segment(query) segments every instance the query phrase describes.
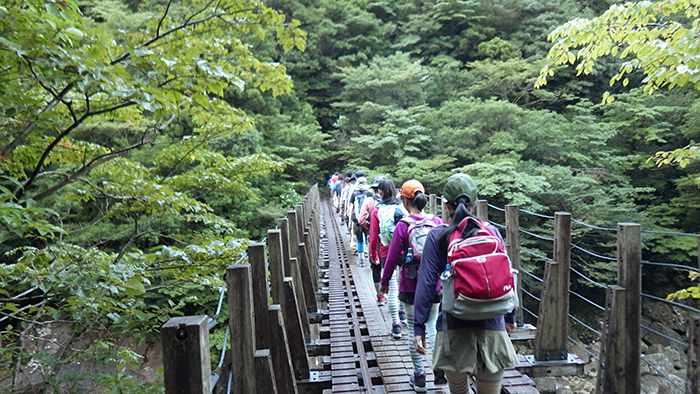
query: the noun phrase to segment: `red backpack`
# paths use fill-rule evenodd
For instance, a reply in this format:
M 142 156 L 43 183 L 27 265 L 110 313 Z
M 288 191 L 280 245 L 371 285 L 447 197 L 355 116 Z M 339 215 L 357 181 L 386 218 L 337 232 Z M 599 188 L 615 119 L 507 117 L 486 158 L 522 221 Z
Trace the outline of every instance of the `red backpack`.
M 443 275 L 442 279 L 443 291 L 443 311 L 463 320 L 485 320 L 509 313 L 517 306 L 517 299 L 513 271 L 503 243 L 499 237 L 482 222 L 471 217 L 466 217 L 450 236 L 447 257 L 447 262 L 449 266 L 449 274 Z M 461 235 L 466 225 L 470 222 L 477 226 L 476 235 L 463 239 Z

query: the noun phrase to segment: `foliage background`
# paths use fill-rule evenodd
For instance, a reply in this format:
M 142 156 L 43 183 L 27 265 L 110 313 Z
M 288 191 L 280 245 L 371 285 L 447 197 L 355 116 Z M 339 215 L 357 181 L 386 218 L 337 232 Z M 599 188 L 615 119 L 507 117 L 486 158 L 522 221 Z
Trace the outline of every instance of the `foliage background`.
M 34 361 L 53 366 L 36 391 L 95 392 L 117 385 L 125 392 L 158 391 L 158 385 L 141 385 L 118 367 L 139 364 L 141 356 L 120 345 L 119 337 L 147 341 L 172 314 L 210 314 L 225 266 L 240 259 L 249 240 L 258 240 L 315 183 L 324 184 L 330 173 L 351 169 L 390 177 L 398 184 L 414 177 L 438 195 L 448 174 L 462 170 L 477 179 L 481 197 L 499 208 L 511 203 L 545 216 L 564 210 L 579 221 L 611 229 L 619 222 L 638 222 L 647 230 L 700 233 L 697 163 L 692 156 L 657 168 L 650 156 L 695 144 L 700 107 L 696 90 L 683 88 L 645 93 L 642 73 L 628 73 L 626 83 L 609 84 L 625 60 L 601 55 L 585 74 L 552 62 L 547 34 L 568 21 L 603 14 L 613 3 L 605 0 L 561 0 L 541 2 L 522 0 L 332 0 L 223 0 L 218 2 L 150 0 L 11 1 L 0 6 L 0 171 L 0 238 L 3 242 L 0 266 L 0 379 L 15 385 L 16 370 Z M 26 347 L 27 338 L 50 322 L 71 324 L 77 337 L 84 332 L 99 333 L 88 352 L 65 352 L 59 359 Z M 697 266 L 697 239 L 658 234 L 644 234 L 644 260 Z M 642 273 L 646 293 L 662 296 L 689 285 L 686 271 L 646 265 Z M 583 226 L 574 228 L 573 243 L 601 255 L 615 256 L 615 235 Z M 573 267 L 603 284 L 614 281 L 615 263 L 575 253 Z M 62 374 L 60 366 L 88 357 L 106 373 Z M 551 235 L 551 222 L 524 215 L 520 224 L 536 234 Z M 551 245 L 524 237 L 522 245 L 540 256 L 551 254 Z M 525 268 L 541 277 L 545 261 L 523 254 Z M 589 282 L 577 278 L 573 290 L 597 298 Z M 549 79 L 538 89 L 536 85 L 544 68 Z

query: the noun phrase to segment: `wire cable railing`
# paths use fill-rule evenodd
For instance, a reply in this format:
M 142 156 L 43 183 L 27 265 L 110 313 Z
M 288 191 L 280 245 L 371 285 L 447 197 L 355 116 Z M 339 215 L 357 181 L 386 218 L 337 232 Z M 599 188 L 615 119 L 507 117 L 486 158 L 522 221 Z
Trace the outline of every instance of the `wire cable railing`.
M 574 316 L 570 314 L 568 314 L 569 317 L 576 322 L 586 328 L 590 331 L 602 337 L 603 334 L 600 332 L 591 327 L 579 319 Z
M 588 250 L 575 244 L 571 244 L 572 247 L 585 253 L 598 258 L 609 261 L 617 261 L 617 257 L 611 257 L 599 254 L 596 253 Z
M 649 361 L 642 355 L 640 355 L 642 361 L 643 361 L 652 369 L 658 374 L 663 377 L 668 381 L 670 382 L 672 386 L 679 390 L 681 393 L 685 393 L 685 389 L 679 386 L 667 375 L 662 371 L 659 369 Z
M 642 261 L 641 264 L 644 265 L 664 266 L 666 267 L 682 269 L 691 271 L 700 272 L 700 268 L 698 267 L 688 266 L 679 264 L 669 263 L 652 262 L 646 261 Z
M 544 240 L 550 242 L 554 242 L 554 238 L 552 238 L 544 236 L 539 235 L 523 229 L 519 229 L 520 232 L 528 235 L 538 239 Z
M 587 281 L 601 288 L 607 289 L 606 288 L 608 287 L 600 283 L 585 275 L 579 271 L 572 267 L 570 267 L 570 270 L 577 274 L 582 278 Z
M 550 261 L 551 259 L 547 257 L 534 252 L 524 248 L 521 248 L 520 250 L 525 253 L 536 257 L 546 261 Z
M 541 214 L 523 209 L 519 207 L 518 211 L 522 212 L 535 216 L 548 219 L 556 219 L 554 218 L 556 217 L 552 216 Z
M 684 347 L 684 348 L 688 348 L 689 344 L 685 342 L 679 340 L 675 338 L 669 336 L 661 332 L 655 330 L 651 328 L 644 325 L 641 325 L 641 329 L 642 328 L 650 332 L 668 340 L 678 344 Z
M 700 309 L 694 308 L 690 306 L 672 301 L 668 300 L 658 297 L 643 293 L 642 292 L 642 297 L 650 298 L 651 299 L 662 302 L 667 304 L 672 305 L 689 310 L 695 313 L 700 313 Z

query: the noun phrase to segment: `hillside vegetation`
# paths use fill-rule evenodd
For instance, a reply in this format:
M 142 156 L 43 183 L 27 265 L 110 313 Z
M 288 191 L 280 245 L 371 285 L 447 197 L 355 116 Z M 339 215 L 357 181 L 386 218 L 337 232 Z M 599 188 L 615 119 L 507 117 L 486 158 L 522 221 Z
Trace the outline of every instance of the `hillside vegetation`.
M 700 74 L 682 55 L 696 50 L 681 39 L 697 35 L 698 11 L 682 1 L 613 8 L 608 0 L 394 0 L 6 0 L 0 8 L 0 377 L 11 393 L 28 363 L 46 370 L 34 392 L 57 392 L 69 386 L 76 392 L 160 392 L 159 384 L 143 385 L 123 368 L 138 364 L 140 356 L 121 344 L 122 337 L 145 341 L 173 314 L 208 314 L 215 307 L 226 266 L 240 259 L 249 240 L 259 240 L 314 183 L 323 184 L 333 171 L 364 170 L 369 178 L 384 174 L 399 183 L 414 177 L 438 195 L 448 174 L 467 171 L 479 183 L 480 197 L 501 208 L 508 203 L 546 216 L 564 210 L 580 221 L 609 229 L 619 222 L 638 222 L 647 230 L 700 233 L 700 201 L 696 142 L 700 120 Z M 645 232 L 644 260 L 697 266 L 697 239 Z M 86 351 L 43 352 L 28 345 L 37 331 L 58 322 L 72 326 L 75 339 L 87 331 L 96 335 Z M 644 271 L 645 292 L 663 296 L 692 284 L 683 270 L 652 266 Z M 575 225 L 573 243 L 602 255 L 616 255 L 615 235 Z M 599 282 L 611 282 L 617 273 L 615 263 L 576 255 L 572 266 Z M 65 375 L 59 366 L 81 360 L 105 366 L 101 370 Z M 551 236 L 551 222 L 522 218 L 521 228 Z M 543 255 L 551 254 L 551 246 L 525 239 L 526 247 Z M 523 255 L 527 271 L 542 274 L 543 263 Z M 651 49 L 663 39 L 674 53 L 662 58 Z M 618 34 L 604 27 L 613 24 L 645 27 Z M 585 294 L 590 284 L 582 281 L 573 288 Z M 663 34 L 683 30 L 685 37 Z M 682 295 L 698 295 L 696 286 Z

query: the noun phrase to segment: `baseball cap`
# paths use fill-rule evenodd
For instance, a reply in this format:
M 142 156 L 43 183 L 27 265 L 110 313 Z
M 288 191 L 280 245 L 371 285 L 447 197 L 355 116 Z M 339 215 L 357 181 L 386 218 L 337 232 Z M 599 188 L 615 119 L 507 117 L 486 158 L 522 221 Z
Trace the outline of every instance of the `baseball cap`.
M 413 199 L 416 195 L 416 191 L 425 194 L 425 190 L 423 186 L 419 181 L 413 179 L 405 182 L 401 187 L 401 196 L 405 198 Z
M 378 176 L 373 179 L 373 183 L 370 186 L 370 188 L 378 188 L 381 181 L 386 180 L 386 177 L 382 176 Z
M 457 173 L 452 175 L 448 178 L 443 190 L 443 196 L 447 202 L 455 202 L 460 197 L 464 196 L 468 198 L 470 203 L 475 203 L 477 199 L 477 186 L 469 175 L 462 173 Z

